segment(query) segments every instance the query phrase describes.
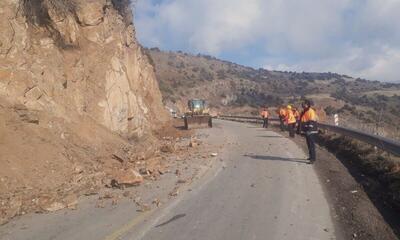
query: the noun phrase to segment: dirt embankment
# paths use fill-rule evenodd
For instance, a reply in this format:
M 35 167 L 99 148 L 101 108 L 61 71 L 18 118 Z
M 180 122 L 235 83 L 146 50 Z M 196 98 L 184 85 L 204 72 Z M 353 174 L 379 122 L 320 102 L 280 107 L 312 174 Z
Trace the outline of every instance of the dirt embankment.
M 397 236 L 400 236 L 400 222 L 398 217 L 400 213 L 400 159 L 390 155 L 367 144 L 338 135 L 325 132 L 319 135 L 319 144 L 327 149 L 339 159 L 343 169 L 345 167 L 357 183 L 357 186 L 347 185 L 346 178 L 339 180 L 341 174 L 334 174 L 331 167 L 333 163 L 329 162 L 325 162 L 321 163 L 324 175 L 337 180 L 335 186 L 329 185 L 335 192 L 343 189 L 351 192 L 353 194 L 338 194 L 335 199 L 342 203 L 348 203 L 348 209 L 340 211 L 341 215 L 352 221 L 350 225 L 355 227 L 355 231 L 361 236 L 370 237 L 367 239 L 376 239 L 377 235 L 381 239 L 394 239 L 395 236 L 388 234 L 393 231 Z M 375 205 L 376 209 L 372 210 L 370 208 L 371 202 Z M 380 212 L 377 214 L 376 208 Z M 349 189 L 354 186 L 353 190 Z M 380 218 L 384 217 L 384 221 Z M 385 224 L 386 221 L 389 225 Z
M 135 38 L 135 31 L 128 1 L 100 0 L 45 0 L 29 1 L 1 0 L 0 6 L 0 93 L 0 224 L 6 222 L 11 217 L 33 211 L 50 211 L 73 206 L 80 194 L 92 194 L 115 178 L 133 182 L 141 181 L 142 177 L 130 170 L 137 170 L 137 162 L 152 158 L 159 150 L 159 140 L 154 133 L 169 120 L 161 101 L 161 96 L 153 69 Z

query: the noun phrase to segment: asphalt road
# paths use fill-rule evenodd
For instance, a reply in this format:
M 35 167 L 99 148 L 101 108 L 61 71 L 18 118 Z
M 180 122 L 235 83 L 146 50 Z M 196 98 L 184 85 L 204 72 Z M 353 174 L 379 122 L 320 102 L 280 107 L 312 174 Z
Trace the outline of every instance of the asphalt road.
M 328 203 L 325 197 L 320 183 L 312 165 L 307 164 L 306 155 L 296 144 L 286 137 L 271 131 L 244 124 L 222 121 L 216 121 L 214 125 L 216 129 L 224 129 L 218 134 L 224 134 L 225 148 L 219 155 L 216 165 L 199 182 L 187 189 L 175 199 L 162 208 L 130 219 L 129 212 L 122 205 L 115 209 L 118 213 L 109 218 L 110 212 L 104 211 L 102 217 L 98 212 L 95 219 L 90 220 L 87 215 L 81 214 L 85 221 L 78 221 L 67 229 L 61 226 L 58 228 L 73 235 L 58 235 L 54 231 L 51 239 L 141 239 L 148 240 L 169 239 L 180 240 L 247 239 L 311 240 L 342 239 L 336 235 Z M 118 226 L 108 232 L 98 229 L 103 235 L 85 235 L 85 231 L 79 234 L 80 229 L 91 229 L 96 232 L 96 221 L 116 221 Z M 34 235 L 45 240 L 47 235 Z M 13 239 L 11 234 L 7 239 Z M 31 239 L 27 235 L 25 239 Z
M 229 122 L 219 122 L 225 130 L 231 143 L 225 150 L 223 157 L 225 166 L 212 180 L 198 190 L 191 193 L 172 208 L 153 219 L 148 221 L 147 227 L 143 226 L 139 229 L 128 234 L 122 239 L 173 239 L 177 240 L 198 239 L 205 239 L 209 240 L 218 239 L 274 239 L 307 240 L 316 239 L 320 240 L 336 238 L 328 204 L 312 165 L 307 164 L 307 157 L 301 149 L 289 139 L 271 131 L 244 124 Z

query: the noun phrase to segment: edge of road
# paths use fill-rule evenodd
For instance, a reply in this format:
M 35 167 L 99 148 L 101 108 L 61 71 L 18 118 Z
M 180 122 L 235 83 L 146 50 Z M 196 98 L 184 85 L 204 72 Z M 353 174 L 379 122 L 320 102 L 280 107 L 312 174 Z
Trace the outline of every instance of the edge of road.
M 332 219 L 338 239 L 368 239 L 393 240 L 398 239 L 394 232 L 364 190 L 361 184 L 355 179 L 353 170 L 348 168 L 344 163 L 333 154 L 317 143 L 316 147 L 317 155 L 317 160 L 313 167 L 321 183 L 324 193 L 332 212 Z M 269 129 L 288 138 L 299 146 L 303 151 L 307 152 L 307 146 L 303 137 L 296 135 L 295 139 L 291 139 L 286 135 L 276 125 L 272 125 Z

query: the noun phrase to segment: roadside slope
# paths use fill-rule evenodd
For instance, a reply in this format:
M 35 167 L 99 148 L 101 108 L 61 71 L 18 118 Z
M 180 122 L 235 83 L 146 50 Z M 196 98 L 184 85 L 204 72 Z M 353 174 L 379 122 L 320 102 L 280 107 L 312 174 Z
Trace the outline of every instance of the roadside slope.
M 99 0 L 39 0 L 35 1 L 17 0 L 1 0 L 0 5 L 0 92 L 0 225 L 14 216 L 33 211 L 54 211 L 67 206 L 75 204 L 77 196 L 84 193 L 93 192 L 110 180 L 112 171 L 117 172 L 134 167 L 134 160 L 147 158 L 157 151 L 157 142 L 152 132 L 162 125 L 168 118 L 161 101 L 161 96 L 153 70 L 136 39 L 129 1 Z M 116 155 L 125 163 L 120 163 Z

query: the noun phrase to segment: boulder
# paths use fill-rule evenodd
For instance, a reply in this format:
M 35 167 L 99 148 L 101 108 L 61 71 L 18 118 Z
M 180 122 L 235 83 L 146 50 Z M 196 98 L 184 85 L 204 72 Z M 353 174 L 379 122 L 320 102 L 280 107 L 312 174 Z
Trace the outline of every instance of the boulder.
M 160 149 L 161 152 L 168 153 L 174 153 L 176 150 L 175 145 L 171 144 L 165 144 L 167 145 L 163 145 Z
M 21 200 L 17 198 L 14 198 L 9 201 L 9 204 L 8 204 L 1 206 L 0 207 L 0 225 L 2 225 L 8 222 L 9 219 L 12 218 L 17 215 L 20 211 L 22 205 L 22 201 Z
M 126 187 L 130 187 L 140 185 L 143 181 L 143 176 L 139 173 L 136 171 L 132 169 L 128 169 L 117 173 L 112 180 L 111 185 L 114 187 L 122 188 Z

